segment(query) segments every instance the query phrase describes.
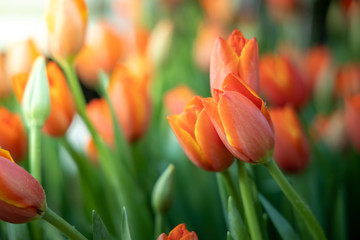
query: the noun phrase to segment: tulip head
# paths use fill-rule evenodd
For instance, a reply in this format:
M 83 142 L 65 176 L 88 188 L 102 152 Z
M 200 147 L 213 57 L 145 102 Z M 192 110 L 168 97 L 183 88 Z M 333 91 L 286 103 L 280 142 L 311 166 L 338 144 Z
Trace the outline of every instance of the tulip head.
M 158 213 L 162 214 L 166 214 L 170 209 L 173 202 L 175 189 L 175 167 L 171 164 L 170 164 L 167 169 L 163 172 L 156 182 L 153 189 L 152 194 L 152 205 L 154 210 Z
M 190 232 L 187 230 L 185 224 L 180 224 L 174 228 L 169 234 L 169 236 L 165 236 L 167 235 L 164 233 L 160 235 L 157 239 L 158 240 L 198 240 L 198 238 L 195 232 L 194 231 Z
M 269 112 L 274 126 L 275 136 L 275 141 L 274 158 L 278 166 L 285 172 L 291 173 L 295 173 L 300 171 L 304 169 L 308 164 L 310 156 L 310 151 L 307 139 L 301 126 L 295 111 L 291 106 L 288 105 L 282 108 L 278 108 L 270 109 Z
M 4 59 L 2 54 L 0 52 L 0 86 L 1 84 L 0 93 L 0 99 L 9 96 L 12 91 L 11 83 L 10 82 L 6 75 L 5 68 L 5 64 Z
M 164 104 L 167 111 L 172 115 L 176 114 L 180 114 L 184 109 L 188 102 L 196 95 L 194 91 L 187 86 L 185 85 L 180 85 L 170 90 L 165 93 L 164 98 Z
M 352 144 L 357 151 L 358 152 L 360 152 L 360 126 L 359 122 L 360 116 L 360 94 L 358 94 L 346 100 L 345 107 L 345 118 L 346 128 L 347 132 Z
M 20 161 L 25 155 L 28 149 L 28 141 L 25 129 L 22 122 L 20 115 L 12 113 L 5 108 L 0 106 L 0 130 L 1 134 L 0 139 L 0 146 L 5 149 L 7 149 L 12 152 L 13 157 L 16 162 Z
M 268 155 L 272 153 L 274 146 L 274 133 L 271 120 L 265 105 L 261 98 L 243 81 L 234 75 L 230 73 L 223 81 L 223 91 L 218 90 L 214 98 L 207 98 L 203 100 L 204 107 L 222 141 L 231 153 L 237 158 L 245 162 L 256 163 L 260 163 L 266 160 Z
M 210 83 L 212 95 L 213 97 L 216 89 L 222 89 L 223 81 L 230 72 L 239 77 L 257 93 L 259 92 L 259 60 L 258 45 L 255 37 L 250 40 L 246 39 L 240 31 L 236 29 L 228 38 L 226 41 L 219 36 L 216 40 L 212 51 L 210 63 Z
M 209 171 L 222 171 L 228 168 L 233 163 L 234 159 L 230 152 L 226 148 L 219 137 L 215 129 L 202 104 L 202 98 L 198 96 L 191 99 L 182 113 L 178 115 L 167 116 L 168 121 L 180 144 L 188 157 L 196 166 Z
M 29 173 L 12 161 L 12 159 L 8 151 L 0 149 L 0 219 L 12 223 L 24 223 L 41 217 L 47 208 L 44 190 L 37 180 Z
M 350 63 L 352 64 L 345 65 L 340 67 L 337 73 L 335 83 L 335 94 L 340 97 L 345 98 L 351 97 L 359 93 L 360 93 L 360 64 Z
M 48 47 L 51 55 L 57 58 L 67 58 L 76 55 L 81 49 L 84 43 L 87 21 L 87 8 L 84 0 L 50 0 L 46 12 L 46 20 L 48 32 Z

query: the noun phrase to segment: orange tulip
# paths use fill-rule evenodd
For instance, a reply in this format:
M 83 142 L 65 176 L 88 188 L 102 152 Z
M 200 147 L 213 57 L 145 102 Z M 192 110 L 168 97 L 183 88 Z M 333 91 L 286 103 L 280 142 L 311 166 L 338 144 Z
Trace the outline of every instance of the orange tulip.
M 6 97 L 11 93 L 12 89 L 11 84 L 7 77 L 6 78 L 5 68 L 5 64 L 3 59 L 3 55 L 1 53 L 0 56 L 0 92 L 0 98 L 2 98 Z
M 278 108 L 270 109 L 269 111 L 274 127 L 275 134 L 275 138 L 274 159 L 278 165 L 283 171 L 293 173 L 298 172 L 304 169 L 308 164 L 310 155 L 310 151 L 307 139 L 302 128 L 295 111 L 290 105 L 288 105 L 282 108 Z
M 21 118 L 19 114 L 14 114 L 9 111 L 4 107 L 0 107 L 0 130 L 1 134 L 0 139 L 0 146 L 5 149 L 9 149 L 11 151 L 16 162 L 18 162 L 24 157 L 27 152 L 28 148 L 28 141 L 25 129 L 22 122 Z
M 291 61 L 287 57 L 279 55 L 272 55 L 268 54 L 263 56 L 260 60 L 260 74 L 261 90 L 263 93 L 266 100 L 271 103 L 272 106 L 283 106 L 288 103 L 293 105 L 295 107 L 300 107 L 304 103 L 307 98 L 307 86 L 303 77 L 300 72 Z
M 357 95 L 350 98 L 346 100 L 345 107 L 345 118 L 346 128 L 347 132 L 352 144 L 356 150 L 360 153 L 360 126 L 359 122 L 360 116 L 360 94 L 357 94 Z
M 48 32 L 48 47 L 52 56 L 59 58 L 67 58 L 76 55 L 81 49 L 84 43 L 87 21 L 87 8 L 84 0 L 50 0 L 46 12 L 46 20 Z
M 215 90 L 213 89 L 221 89 L 224 80 L 228 73 L 232 73 L 239 77 L 257 93 L 259 92 L 259 62 L 258 45 L 255 37 L 250 40 L 246 39 L 240 31 L 235 29 L 226 41 L 219 36 L 216 40 L 212 52 L 210 63 L 210 82 L 212 95 L 214 96 Z
M 192 98 L 181 114 L 177 115 L 168 116 L 168 121 L 180 144 L 191 161 L 197 166 L 209 171 L 222 171 L 228 168 L 233 163 L 234 158 L 224 145 L 218 135 L 212 124 L 210 119 L 206 113 L 202 103 L 202 98 L 198 96 Z
M 222 91 L 218 90 L 213 98 L 207 98 L 203 100 L 204 107 L 221 139 L 230 152 L 239 159 L 246 162 L 256 163 L 262 161 L 262 159 L 272 152 L 274 145 L 274 133 L 272 123 L 270 117 L 263 101 L 248 85 L 233 74 L 229 74 L 223 82 Z
M 165 236 L 167 235 L 164 233 L 160 235 L 157 239 L 158 240 L 198 240 L 198 238 L 195 232 L 194 231 L 190 232 L 187 230 L 185 224 L 180 224 L 174 228 L 169 234 L 169 236 Z
M 335 94 L 338 96 L 345 98 L 351 97 L 359 93 L 360 93 L 360 64 L 354 63 L 350 63 L 352 64 L 345 65 L 339 68 L 339 69 L 336 76 L 335 88 Z
M 124 66 L 120 64 L 115 69 L 111 77 L 110 83 L 108 88 L 108 92 L 116 114 L 125 136 L 128 141 L 135 141 L 145 133 L 149 123 L 151 111 L 151 105 L 148 84 L 148 80 L 144 77 L 138 76 Z
M 208 18 L 213 22 L 221 23 L 222 24 L 226 24 L 230 22 L 234 16 L 235 14 L 235 10 L 233 6 L 232 5 L 232 0 L 201 0 L 200 2 L 201 6 L 207 17 Z
M 122 56 L 124 52 L 124 45 L 123 40 L 120 36 L 117 31 L 109 22 L 104 20 L 97 22 L 95 26 L 91 28 L 88 34 L 86 44 L 82 49 L 77 58 L 75 66 L 81 81 L 86 85 L 90 87 L 96 87 L 98 83 L 98 73 L 102 71 L 109 73 L 112 71 L 116 64 Z
M 53 62 L 47 62 L 47 75 L 49 84 L 49 88 L 51 107 L 51 111 L 49 116 L 42 130 L 49 135 L 54 137 L 63 136 L 66 132 L 68 128 L 72 121 L 73 116 L 75 112 L 75 108 L 72 96 L 69 89 L 65 78 L 60 68 Z M 15 93 L 19 101 L 22 101 L 23 96 L 28 79 L 26 74 L 17 74 L 13 79 L 13 85 Z
M 196 95 L 194 91 L 187 86 L 185 85 L 180 85 L 175 88 L 166 92 L 164 96 L 164 102 L 165 108 L 168 112 L 170 115 L 179 114 L 183 111 L 188 102 Z
M 29 173 L 12 161 L 12 159 L 9 152 L 3 149 L 0 149 L 0 219 L 7 222 L 14 223 L 24 223 L 41 217 L 46 209 L 46 200 L 44 191 L 42 187 L 36 179 L 32 177 Z

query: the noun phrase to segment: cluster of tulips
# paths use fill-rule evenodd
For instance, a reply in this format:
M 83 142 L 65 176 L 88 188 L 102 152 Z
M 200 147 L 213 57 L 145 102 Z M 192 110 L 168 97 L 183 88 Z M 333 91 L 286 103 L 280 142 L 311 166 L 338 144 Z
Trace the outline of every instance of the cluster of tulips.
M 193 47 L 194 64 L 205 73 L 204 97 L 198 95 L 184 83 L 168 89 L 172 76 L 165 71 L 172 52 L 169 44 L 176 41 L 175 24 L 169 19 L 159 21 L 152 32 L 136 25 L 125 38 L 108 20 L 99 20 L 88 30 L 88 11 L 84 0 L 50 0 L 46 10 L 46 21 L 48 33 L 47 50 L 40 50 L 31 39 L 8 46 L 5 54 L 0 55 L 0 219 L 0 238 L 63 239 L 63 235 L 71 239 L 117 239 L 130 240 L 155 239 L 160 240 L 239 239 L 275 239 L 272 234 L 285 239 L 335 239 L 331 235 L 345 240 L 347 229 L 333 230 L 337 222 L 324 219 L 333 217 L 340 221 L 345 219 L 345 196 L 355 201 L 360 198 L 360 193 L 345 194 L 348 173 L 351 180 L 357 179 L 360 144 L 360 65 L 354 62 L 339 66 L 327 46 L 314 46 L 303 54 L 284 46 L 275 53 L 259 54 L 260 43 L 255 37 L 248 39 L 237 27 L 224 40 L 223 35 L 224 24 L 229 24 L 231 16 L 228 1 L 200 1 L 207 19 L 199 32 Z M 328 187 L 320 192 L 326 197 L 334 197 L 334 204 L 325 201 L 322 210 L 316 209 L 316 203 L 306 204 L 312 196 L 298 186 L 301 180 L 291 177 L 299 175 L 320 179 Z M 269 8 L 270 13 L 279 24 L 291 7 L 273 1 Z M 342 155 L 349 157 L 349 167 L 344 167 L 336 158 Z M 180 3 L 176 1 L 163 1 L 173 11 Z M 189 63 L 178 66 L 180 75 Z M 97 96 L 89 99 L 84 90 Z M 181 58 L 179 50 L 174 58 Z M 288 177 L 297 184 L 289 183 Z

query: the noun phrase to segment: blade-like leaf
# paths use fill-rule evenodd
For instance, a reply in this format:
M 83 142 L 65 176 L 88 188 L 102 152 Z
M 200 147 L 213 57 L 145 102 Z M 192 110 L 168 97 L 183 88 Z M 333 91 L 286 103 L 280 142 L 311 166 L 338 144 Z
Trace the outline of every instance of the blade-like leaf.
M 232 197 L 228 197 L 228 212 L 229 228 L 232 240 L 248 240 L 249 238 L 245 225 L 237 208 L 236 207 Z
M 110 240 L 111 238 L 109 233 L 107 229 L 100 216 L 93 210 L 92 214 L 93 228 L 93 239 L 96 240 Z
M 127 208 L 123 207 L 122 217 L 121 230 L 121 239 L 124 240 L 132 240 L 131 233 L 130 235 L 130 230 L 128 222 L 128 218 L 127 216 L 126 209 Z

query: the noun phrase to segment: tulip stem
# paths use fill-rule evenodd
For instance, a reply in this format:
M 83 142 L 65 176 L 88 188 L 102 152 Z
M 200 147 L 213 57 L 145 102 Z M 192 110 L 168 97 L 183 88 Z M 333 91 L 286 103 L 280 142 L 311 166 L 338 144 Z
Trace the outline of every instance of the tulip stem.
M 45 220 L 51 224 L 55 227 L 60 231 L 66 235 L 69 239 L 76 240 L 86 240 L 87 238 L 82 235 L 78 230 L 76 230 L 74 226 L 72 226 L 62 218 L 50 209 L 48 208 L 42 217 Z
M 302 199 L 290 184 L 286 178 L 273 160 L 272 159 L 265 164 L 265 165 L 270 173 L 281 189 L 287 198 L 298 212 L 304 221 L 307 225 L 313 236 L 317 240 L 325 240 L 326 238 L 322 229 L 314 216 L 306 203 Z
M 245 214 L 247 221 L 247 225 L 249 229 L 250 233 L 251 239 L 256 240 L 260 240 L 262 239 L 261 232 L 258 221 L 254 203 L 253 194 L 251 190 L 251 183 L 250 183 L 248 174 L 244 163 L 240 161 L 238 161 L 238 174 L 241 194 L 245 212 Z
M 41 184 L 41 129 L 39 126 L 35 125 L 31 125 L 30 128 L 30 161 L 30 172 L 35 179 Z
M 164 232 L 163 229 L 165 220 L 164 218 L 164 214 L 156 212 L 155 215 L 155 238 L 157 238 L 160 234 Z

